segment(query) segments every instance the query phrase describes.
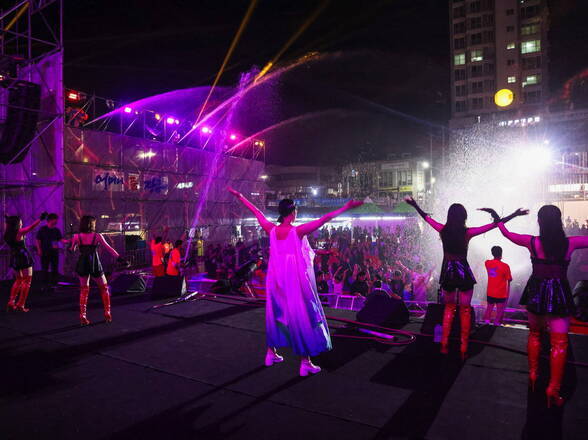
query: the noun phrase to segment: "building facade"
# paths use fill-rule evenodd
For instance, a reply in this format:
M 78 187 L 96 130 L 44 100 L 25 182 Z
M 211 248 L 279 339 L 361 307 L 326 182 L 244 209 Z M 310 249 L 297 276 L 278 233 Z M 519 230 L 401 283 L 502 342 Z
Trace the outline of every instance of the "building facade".
M 435 181 L 434 168 L 429 160 L 420 158 L 405 158 L 404 159 L 353 163 L 342 168 L 341 178 L 343 182 L 343 191 L 346 196 L 352 198 L 362 198 L 369 197 L 378 205 L 392 206 L 406 196 L 411 196 L 417 199 L 423 200 Z
M 336 167 L 298 166 L 267 165 L 264 177 L 267 184 L 266 201 L 266 207 L 276 207 L 280 200 L 284 198 L 290 198 L 298 201 L 308 206 L 325 204 L 320 202 L 328 199 L 341 198 L 343 191 L 340 169 Z
M 466 128 L 477 123 L 498 120 L 512 120 L 539 116 L 548 98 L 548 44 L 547 40 L 548 22 L 548 11 L 547 0 L 452 0 L 450 5 L 451 99 L 452 108 L 450 126 L 454 128 Z M 494 101 L 495 92 L 502 89 L 513 91 L 513 102 L 509 105 L 500 108 Z

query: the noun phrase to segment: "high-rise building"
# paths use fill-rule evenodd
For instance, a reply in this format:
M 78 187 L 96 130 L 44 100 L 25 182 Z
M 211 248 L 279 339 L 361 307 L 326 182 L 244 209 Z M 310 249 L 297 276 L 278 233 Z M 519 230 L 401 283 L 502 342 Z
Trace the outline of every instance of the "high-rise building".
M 452 115 L 450 124 L 452 128 L 466 128 L 481 122 L 528 119 L 541 114 L 548 97 L 548 62 L 547 49 L 548 9 L 547 0 L 451 0 L 450 5 L 451 86 Z M 514 98 L 510 105 L 499 107 L 494 100 L 495 93 L 503 88 L 513 92 Z

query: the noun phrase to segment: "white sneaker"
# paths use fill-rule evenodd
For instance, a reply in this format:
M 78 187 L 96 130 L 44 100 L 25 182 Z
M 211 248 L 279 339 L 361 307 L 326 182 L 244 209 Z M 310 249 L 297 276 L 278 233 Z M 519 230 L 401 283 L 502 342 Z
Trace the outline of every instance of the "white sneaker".
M 315 374 L 320 373 L 321 369 L 320 367 L 313 364 L 311 363 L 313 362 L 306 360 L 302 360 L 300 366 L 300 376 L 305 377 L 309 375 L 310 374 Z
M 268 350 L 265 357 L 265 361 L 264 363 L 266 367 L 271 367 L 274 363 L 278 363 L 283 362 L 284 358 L 276 353 L 269 350 Z

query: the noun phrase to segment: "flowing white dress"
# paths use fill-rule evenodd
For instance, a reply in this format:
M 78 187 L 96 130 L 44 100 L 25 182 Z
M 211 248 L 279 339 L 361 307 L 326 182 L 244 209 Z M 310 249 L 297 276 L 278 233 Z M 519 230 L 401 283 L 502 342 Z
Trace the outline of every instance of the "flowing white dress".
M 306 236 L 300 239 L 295 227 L 291 228 L 285 239 L 278 240 L 275 226 L 270 233 L 270 255 L 268 273 L 266 283 L 266 335 L 268 347 L 277 347 L 290 346 L 297 355 L 304 356 L 313 356 L 332 348 L 329 330 L 317 290 L 313 266 L 314 252 L 311 247 Z

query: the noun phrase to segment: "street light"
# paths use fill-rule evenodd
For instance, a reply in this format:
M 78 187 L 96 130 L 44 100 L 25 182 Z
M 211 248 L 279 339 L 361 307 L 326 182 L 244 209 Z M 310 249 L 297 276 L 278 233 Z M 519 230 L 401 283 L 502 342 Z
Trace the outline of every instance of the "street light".
M 422 165 L 423 169 L 429 169 L 430 167 L 430 163 L 427 161 L 423 161 L 421 165 Z

